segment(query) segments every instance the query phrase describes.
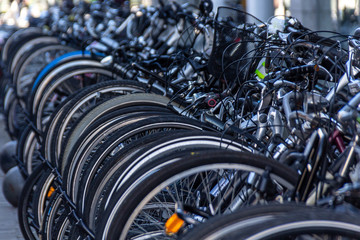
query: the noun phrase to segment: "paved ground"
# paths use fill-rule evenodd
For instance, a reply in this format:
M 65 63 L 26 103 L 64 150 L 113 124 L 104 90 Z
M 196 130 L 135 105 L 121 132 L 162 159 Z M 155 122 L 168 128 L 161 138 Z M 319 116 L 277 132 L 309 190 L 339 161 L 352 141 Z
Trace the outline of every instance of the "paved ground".
M 3 185 L 4 174 L 0 169 L 0 240 L 18 240 L 23 239 L 21 232 L 19 228 L 17 214 L 17 209 L 11 206 L 6 200 L 3 195 L 2 185 Z M 9 141 L 9 138 L 6 134 L 4 130 L 4 124 L 3 117 L 4 116 L 0 115 L 0 148 L 4 144 Z

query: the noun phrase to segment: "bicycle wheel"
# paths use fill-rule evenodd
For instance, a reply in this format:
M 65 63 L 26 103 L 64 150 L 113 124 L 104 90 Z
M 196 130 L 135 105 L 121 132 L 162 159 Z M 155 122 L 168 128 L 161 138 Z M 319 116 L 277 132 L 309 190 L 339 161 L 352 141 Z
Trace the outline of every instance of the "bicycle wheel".
M 236 229 L 236 225 L 240 225 L 241 222 L 245 223 L 247 221 L 259 217 L 273 216 L 279 214 L 288 213 L 292 211 L 301 211 L 311 209 L 316 209 L 316 208 L 307 206 L 302 204 L 290 203 L 277 204 L 273 204 L 265 205 L 261 205 L 251 206 L 239 209 L 239 210 L 229 214 L 217 216 L 211 218 L 203 224 L 198 224 L 193 228 L 184 233 L 177 234 L 181 240 L 189 240 L 212 239 L 223 239 L 219 236 L 215 236 L 232 230 L 229 229 Z
M 81 135 L 78 142 L 74 146 L 70 153 L 71 158 L 63 159 L 66 163 L 63 173 L 64 187 L 75 202 L 77 194 L 77 185 L 80 179 L 87 161 L 91 161 L 92 157 L 98 150 L 102 146 L 105 141 L 113 136 L 117 130 L 130 127 L 128 126 L 140 122 L 147 122 L 154 118 L 159 120 L 161 115 L 164 118 L 170 118 L 173 113 L 165 112 L 154 112 L 150 111 L 148 112 L 138 112 L 124 116 L 117 117 L 114 119 L 110 119 L 107 121 L 98 121 L 103 123 L 95 127 L 90 126 L 88 131 Z M 139 132 L 133 134 L 132 137 L 137 134 L 138 139 L 147 130 L 143 130 L 140 134 Z M 123 141 L 124 146 L 130 137 L 126 137 Z M 169 124 L 169 129 L 172 129 Z
M 32 87 L 31 91 L 29 95 L 27 109 L 30 114 L 34 114 L 36 111 L 37 105 L 44 91 L 48 85 L 56 76 L 58 77 L 63 76 L 64 72 L 65 71 L 74 67 L 78 67 L 81 68 L 81 66 L 94 67 L 102 68 L 102 66 L 99 62 L 88 57 L 84 57 L 80 56 L 73 59 L 71 55 L 69 60 L 63 60 L 59 62 L 55 58 L 56 63 L 52 64 L 53 62 L 46 66 L 36 79 Z
M 70 239 L 71 236 L 70 235 L 69 236 L 71 227 L 69 218 L 67 212 L 64 212 L 59 218 L 57 221 L 55 226 L 53 226 L 52 234 L 53 238 L 51 238 L 57 240 L 62 239 Z
M 172 113 L 163 112 L 165 113 L 153 113 L 135 113 L 135 116 L 130 116 L 120 120 L 118 123 L 113 123 L 111 127 L 112 132 L 110 135 L 108 130 L 100 134 L 107 137 L 100 138 L 105 142 L 96 147 L 96 152 L 94 154 L 84 153 L 79 154 L 80 158 L 73 161 L 69 161 L 64 171 L 64 188 L 66 188 L 69 194 L 75 202 L 77 198 L 79 186 L 78 185 L 83 177 L 83 174 L 90 165 L 92 165 L 92 169 L 97 169 L 102 162 L 107 156 L 115 154 L 116 150 L 125 146 L 135 140 L 157 132 L 171 132 L 174 130 L 198 130 L 202 129 L 201 123 L 177 116 Z M 79 149 L 75 147 L 76 151 L 69 155 L 75 156 Z M 90 136 L 85 136 L 87 140 Z M 99 151 L 101 155 L 97 154 Z M 94 164 L 90 163 L 94 161 Z
M 56 179 L 56 175 L 54 173 L 52 169 L 47 166 L 43 168 L 45 170 L 41 172 L 41 176 L 38 181 L 33 193 L 34 197 L 33 198 L 33 215 L 40 227 L 42 224 L 45 213 L 44 211 L 49 203 L 50 197 L 52 196 L 53 192 L 57 185 Z
M 33 121 L 35 122 L 38 129 L 44 130 L 45 126 L 49 119 L 51 114 L 59 103 L 67 97 L 76 91 L 86 86 L 94 84 L 99 82 L 116 78 L 112 71 L 106 69 L 100 66 L 83 65 L 66 70 L 70 71 L 64 74 L 60 73 L 61 77 L 54 77 L 50 84 L 44 85 L 44 90 L 37 93 L 34 99 L 34 104 Z
M 18 139 L 21 131 L 20 130 L 25 124 L 24 125 L 25 116 L 19 104 L 19 102 L 15 95 L 15 90 L 11 87 L 9 87 L 6 92 L 6 94 L 4 100 L 4 112 L 6 123 L 6 129 L 9 135 L 12 139 Z
M 297 179 L 297 174 L 287 167 L 263 157 L 244 152 L 240 153 L 223 150 L 206 150 L 196 152 L 192 151 L 184 153 L 175 154 L 143 166 L 128 179 L 123 181 L 120 187 L 109 202 L 108 206 L 102 217 L 102 223 L 96 226 L 97 239 L 120 239 L 133 238 L 146 235 L 147 237 L 163 239 L 165 235 L 164 226 L 165 222 L 175 211 L 175 204 L 187 205 L 189 209 L 196 209 L 194 218 L 205 219 L 200 215 L 218 215 L 246 205 L 272 201 L 289 191 L 294 189 Z M 195 214 L 201 212 L 205 214 Z
M 126 107 L 137 106 L 158 106 L 166 108 L 169 101 L 169 99 L 165 97 L 159 95 L 151 94 L 146 94 L 138 93 L 124 96 L 120 96 L 107 101 L 100 105 L 95 108 L 91 111 L 82 119 L 78 123 L 76 127 L 72 131 L 67 140 L 65 144 L 63 153 L 61 154 L 60 159 L 67 159 L 69 156 L 71 150 L 81 134 L 85 131 L 90 124 L 94 122 L 101 117 L 118 109 Z M 66 163 L 65 161 L 61 161 L 61 166 L 60 170 L 63 171 Z
M 25 42 L 23 44 L 16 52 L 11 59 L 11 61 L 9 61 L 9 73 L 13 74 L 17 64 L 22 56 L 28 52 L 33 51 L 34 46 L 36 47 L 37 44 L 46 44 L 44 43 L 52 44 L 59 43 L 59 42 L 58 38 L 49 36 L 40 36 Z
M 58 57 L 66 53 L 74 50 L 75 49 L 65 46 L 61 45 L 47 44 L 41 44 L 35 51 L 31 51 L 30 53 L 23 56 L 22 61 L 18 63 L 14 71 L 13 78 L 13 83 L 16 90 L 17 96 L 22 98 L 28 95 L 30 90 L 31 85 L 33 82 L 36 75 L 39 71 L 53 60 Z
M 301 208 L 301 209 L 279 214 L 251 217 L 248 219 L 236 222 L 214 232 L 201 239 L 253 239 L 251 240 L 289 239 L 344 239 L 348 240 L 353 239 L 358 239 L 360 232 L 360 222 L 358 219 L 357 214 L 352 213 L 338 213 L 334 210 L 310 208 L 310 209 Z
M 57 58 L 52 61 L 41 70 L 37 75 L 32 86 L 31 91 L 35 91 L 41 82 L 50 74 L 52 74 L 52 71 L 60 67 L 65 64 L 69 63 L 73 61 L 82 60 L 97 60 L 93 56 L 89 51 L 74 51 L 65 54 Z
M 97 161 L 92 161 L 88 167 L 84 168 L 87 173 L 80 181 L 80 189 L 77 191 L 79 195 L 77 205 L 82 211 L 85 219 L 92 229 L 97 223 L 99 214 L 107 208 L 108 201 L 121 185 L 122 180 L 130 177 L 132 173 L 138 169 L 143 165 L 161 158 L 184 151 L 197 151 L 203 149 L 229 149 L 239 151 L 249 151 L 244 145 L 233 140 L 227 136 L 212 132 L 195 130 L 185 130 L 172 131 L 170 136 L 165 137 L 154 139 L 152 135 L 155 137 L 159 134 L 153 134 L 142 138 L 124 147 L 113 156 L 104 158 L 102 153 L 104 149 L 99 149 L 98 153 L 93 158 Z
M 40 230 L 40 233 L 41 239 L 46 239 L 51 240 L 56 238 L 55 228 L 59 226 L 59 224 L 62 224 L 65 218 L 64 216 L 68 214 L 69 213 L 66 208 L 66 203 L 56 188 L 55 190 L 51 197 L 49 201 L 49 203 L 46 207 L 45 212 L 46 214 L 44 215 Z
M 27 239 L 38 239 L 38 235 L 40 228 L 39 222 L 35 212 L 34 199 L 35 198 L 34 193 L 36 189 L 39 185 L 38 184 L 44 170 L 45 165 L 39 165 L 27 179 L 20 196 L 18 210 L 18 216 L 20 228 L 23 235 Z
M 2 55 L 2 62 L 6 64 L 8 64 L 8 63 L 16 52 L 25 42 L 37 37 L 44 36 L 41 29 L 33 27 L 29 27 L 29 28 L 20 29 L 13 33 L 6 42 L 3 48 L 1 53 Z
M 51 117 L 51 119 L 45 131 L 46 135 L 44 143 L 42 147 L 42 151 L 46 159 L 47 159 L 56 165 L 60 152 L 62 151 L 62 146 L 70 130 L 69 130 L 77 120 L 91 108 L 105 100 L 116 96 L 142 92 L 146 92 L 146 85 L 132 81 L 122 80 L 112 80 L 93 85 L 86 88 L 65 100 L 69 102 L 62 110 L 57 110 L 55 115 Z
M 44 210 L 46 206 L 47 207 L 46 197 L 47 193 L 48 195 L 49 189 L 52 185 L 54 180 L 55 180 L 54 174 L 50 172 L 50 174 L 45 176 L 43 184 L 36 189 L 36 194 L 35 194 L 37 198 L 35 209 L 37 209 L 37 211 L 35 211 L 37 215 L 35 215 L 39 218 L 39 222 L 41 223 L 43 218 L 43 208 Z M 90 138 L 84 138 L 87 140 Z M 100 121 L 101 122 L 102 122 L 101 118 Z M 66 180 L 66 176 L 65 174 L 65 178 Z M 66 174 L 68 173 L 66 172 L 65 172 Z
M 4 112 L 6 112 L 9 108 L 12 101 L 14 100 L 15 96 L 14 88 L 9 86 L 10 85 L 6 85 L 5 89 L 2 90 L 4 90 L 3 107 Z
M 28 174 L 31 174 L 36 167 L 41 164 L 42 161 L 39 159 L 40 153 L 40 146 L 38 134 L 34 131 L 32 126 L 28 125 L 23 131 L 20 137 L 19 142 L 17 146 L 17 156 L 20 163 L 22 163 L 25 169 Z

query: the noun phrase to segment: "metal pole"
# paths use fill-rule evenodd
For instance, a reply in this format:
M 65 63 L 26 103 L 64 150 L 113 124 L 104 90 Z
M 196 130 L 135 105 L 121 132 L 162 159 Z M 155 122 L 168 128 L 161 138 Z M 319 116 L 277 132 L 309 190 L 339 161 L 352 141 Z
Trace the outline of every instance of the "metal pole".
M 273 0 L 247 0 L 246 3 L 246 11 L 251 14 L 263 21 L 267 21 L 270 17 L 274 15 L 275 8 L 274 10 L 274 4 Z

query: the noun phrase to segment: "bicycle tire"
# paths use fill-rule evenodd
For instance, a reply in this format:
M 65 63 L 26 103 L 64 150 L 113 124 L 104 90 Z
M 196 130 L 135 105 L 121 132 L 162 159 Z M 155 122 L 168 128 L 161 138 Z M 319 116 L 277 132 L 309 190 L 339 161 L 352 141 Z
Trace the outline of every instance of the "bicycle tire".
M 213 239 L 214 236 L 217 239 L 232 239 L 235 237 L 240 239 L 265 240 L 304 238 L 309 239 L 344 239 L 358 239 L 360 232 L 360 223 L 355 214 L 350 214 L 336 213 L 336 211 L 327 209 L 317 209 L 313 208 L 307 209 L 302 208 L 301 210 L 278 214 L 255 217 L 245 220 L 216 232 L 204 239 Z
M 159 118 L 159 116 L 163 116 L 169 118 L 173 113 L 169 114 L 168 112 L 144 112 L 131 114 L 127 116 L 109 120 L 94 129 L 93 127 L 89 127 L 91 134 L 85 133 L 79 137 L 79 140 L 74 146 L 70 153 L 71 158 L 63 159 L 66 163 L 63 173 L 63 180 L 64 184 L 63 186 L 67 191 L 70 197 L 75 201 L 77 193 L 74 186 L 79 180 L 84 164 L 92 159 L 92 154 L 96 151 L 102 146 L 104 141 L 115 134 L 116 131 L 123 128 L 127 128 L 129 124 L 130 125 L 139 122 L 144 122 L 153 118 Z
M 74 50 L 73 48 L 62 45 L 54 44 L 41 44 L 37 49 L 22 57 L 22 62 L 18 63 L 14 71 L 13 78 L 13 83 L 17 92 L 17 96 L 21 97 L 25 97 L 30 91 L 30 87 L 35 78 L 34 77 L 42 68 L 49 64 L 52 58 L 56 57 L 56 55 L 63 54 Z M 32 75 L 26 75 L 26 81 L 24 84 L 24 81 L 26 70 L 28 70 L 31 69 Z M 38 58 L 44 59 L 40 64 L 36 62 Z M 42 56 L 46 53 L 46 58 Z M 50 58 L 48 61 L 45 59 Z
M 56 37 L 46 36 L 40 36 L 35 38 L 34 38 L 23 43 L 22 45 L 16 52 L 12 57 L 11 61 L 8 63 L 9 67 L 9 68 L 8 72 L 12 74 L 13 74 L 15 69 L 16 65 L 21 57 L 23 55 L 27 52 L 33 51 L 34 46 L 36 47 L 37 44 L 52 43 L 59 43 L 59 41 Z
M 40 154 L 39 149 L 39 140 L 37 134 L 33 129 L 31 125 L 28 125 L 23 131 L 20 137 L 17 147 L 17 157 L 19 161 L 24 167 L 27 173 L 31 175 L 32 171 L 36 168 L 38 162 L 42 162 L 38 158 L 38 154 Z M 38 160 L 40 161 L 35 162 L 33 161 Z
M 68 98 L 69 104 L 63 108 L 62 112 L 57 112 L 56 116 L 52 116 L 47 127 L 45 131 L 46 133 L 45 142 L 43 146 L 43 153 L 46 159 L 48 159 L 54 164 L 57 162 L 63 141 L 60 140 L 60 138 L 65 138 L 64 134 L 67 127 L 72 125 L 71 122 L 75 122 L 80 117 L 79 113 L 78 109 L 84 112 L 83 114 L 85 114 L 87 108 L 83 107 L 83 105 L 87 105 L 87 102 L 93 97 L 100 100 L 103 94 L 105 96 L 109 93 L 116 92 L 116 95 L 122 95 L 127 93 L 144 92 L 146 91 L 146 86 L 143 84 L 137 82 L 125 80 L 113 80 L 109 81 L 103 82 L 88 87 L 84 89 L 80 92 Z M 79 115 L 75 119 L 74 116 L 75 112 Z M 98 103 L 96 101 L 94 104 Z
M 256 217 L 281 214 L 284 213 L 288 213 L 292 211 L 300 211 L 314 208 L 302 204 L 290 203 L 277 203 L 279 204 L 259 205 L 246 207 L 241 209 L 237 211 L 226 215 L 216 216 L 210 219 L 203 224 L 199 224 L 185 233 L 178 235 L 179 239 L 184 240 L 197 240 L 211 238 L 218 238 L 214 236 L 216 232 L 221 231 L 232 226 L 246 220 Z
M 7 64 L 10 62 L 13 55 L 22 44 L 22 43 L 37 37 L 44 36 L 45 36 L 40 28 L 28 27 L 30 28 L 19 29 L 8 38 L 2 50 L 2 54 L 1 58 L 3 63 Z
M 54 95 L 56 97 L 55 91 L 59 91 L 58 89 L 64 86 L 69 83 L 74 84 L 74 76 L 77 76 L 83 74 L 85 75 L 90 73 L 97 75 L 95 84 L 96 82 L 112 79 L 117 76 L 113 72 L 102 67 L 99 67 L 87 65 L 85 66 L 77 67 L 74 69 L 67 69 L 69 72 L 57 78 L 52 79 L 51 83 L 46 85 L 46 89 L 43 91 L 36 94 L 39 97 L 34 99 L 35 108 L 33 107 L 35 111 L 33 113 L 34 121 L 38 129 L 44 130 L 44 120 L 49 114 L 50 109 L 47 110 L 47 115 L 44 113 L 47 101 Z M 60 91 L 62 98 L 69 96 L 72 93 L 78 90 L 78 88 L 68 86 L 64 91 Z M 90 85 L 95 83 L 84 81 L 84 84 Z
M 77 205 L 84 214 L 84 218 L 88 221 L 89 227 L 93 227 L 96 225 L 97 213 L 94 211 L 104 211 L 107 205 L 107 201 L 116 191 L 119 187 L 120 183 L 123 179 L 129 178 L 136 168 L 141 168 L 141 164 L 146 164 L 150 161 L 155 161 L 164 157 L 183 151 L 195 151 L 203 149 L 230 149 L 236 151 L 247 151 L 246 146 L 218 133 L 205 131 L 193 130 L 189 131 L 183 130 L 179 130 L 174 132 L 172 131 L 170 136 L 166 136 L 160 139 L 147 138 L 145 137 L 139 139 L 141 148 L 139 148 L 139 142 L 137 141 L 130 145 L 126 146 L 114 156 L 104 160 L 104 165 L 98 170 L 97 166 L 93 164 L 86 167 L 88 174 L 95 173 L 94 180 L 90 181 L 86 178 L 87 182 L 81 184 L 82 188 L 77 191 L 83 197 L 78 199 Z M 98 161 L 102 161 L 99 154 L 93 156 Z M 109 143 L 113 140 L 109 138 Z M 102 149 L 98 149 L 101 154 Z
M 41 78 L 35 80 L 34 84 L 29 95 L 27 109 L 30 114 L 34 114 L 36 109 L 36 105 L 44 90 L 45 90 L 47 85 L 51 82 L 54 77 L 59 75 L 59 74 L 67 69 L 78 66 L 78 67 L 82 66 L 86 66 L 103 67 L 98 61 L 91 59 L 87 57 L 78 57 L 80 58 L 71 59 L 67 61 L 62 61 L 52 66 L 49 70 L 42 74 Z
M 260 176 L 266 172 L 266 169 L 271 169 L 270 178 L 275 179 L 278 184 L 286 189 L 292 190 L 295 186 L 297 180 L 296 173 L 287 167 L 264 157 L 244 152 L 240 153 L 219 150 L 215 151 L 208 150 L 204 152 L 197 152 L 183 153 L 166 158 L 156 163 L 152 163 L 147 166 L 144 166 L 126 181 L 116 193 L 111 200 L 108 207 L 102 217 L 103 221 L 95 230 L 97 239 L 123 239 L 128 237 L 129 230 L 141 210 L 150 199 L 162 189 L 170 184 L 177 178 L 201 171 L 201 169 L 215 169 L 223 166 L 223 169 L 230 168 L 256 173 Z M 164 235 L 163 226 L 162 223 L 160 231 Z M 155 219 L 159 223 L 162 219 Z M 138 228 L 133 230 L 141 232 Z M 157 225 L 150 225 L 155 228 Z M 169 167 L 170 162 L 172 167 Z M 151 174 L 156 172 L 156 175 Z
M 78 138 L 85 130 L 89 125 L 105 114 L 114 111 L 123 107 L 135 106 L 140 104 L 143 105 L 162 106 L 166 108 L 169 101 L 167 97 L 162 96 L 153 94 L 146 94 L 139 93 L 135 94 L 127 95 L 117 97 L 107 101 L 100 105 L 95 108 L 84 117 L 77 125 L 72 131 L 67 140 L 65 144 L 64 150 L 61 155 L 59 159 L 67 159 L 71 150 Z M 65 166 L 65 162 L 63 161 L 60 169 L 62 173 Z
M 41 177 L 41 174 L 44 170 L 44 166 L 38 166 L 33 172 L 27 179 L 21 193 L 19 201 L 18 212 L 18 217 L 19 221 L 20 229 L 23 235 L 27 239 L 37 239 L 37 232 L 40 228 L 39 224 L 36 217 L 34 217 L 34 209 L 32 205 L 34 196 L 34 191 L 38 182 Z M 33 226 L 35 223 L 35 229 L 32 229 Z M 30 211 L 30 213 L 27 212 Z

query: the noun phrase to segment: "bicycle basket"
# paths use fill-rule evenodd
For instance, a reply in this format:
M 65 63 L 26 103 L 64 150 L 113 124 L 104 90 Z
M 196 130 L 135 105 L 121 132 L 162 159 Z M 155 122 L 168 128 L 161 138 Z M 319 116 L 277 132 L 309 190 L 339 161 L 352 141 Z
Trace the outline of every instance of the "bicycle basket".
M 248 20 L 246 20 L 247 14 L 241 10 L 225 7 L 219 7 L 215 20 L 214 33 L 214 38 L 212 51 L 210 55 L 208 66 L 208 70 L 214 77 L 224 79 L 228 82 L 231 81 L 237 77 L 240 78 L 244 77 L 245 72 L 243 68 L 250 60 L 251 56 L 249 52 L 253 43 L 253 34 L 246 29 Z

